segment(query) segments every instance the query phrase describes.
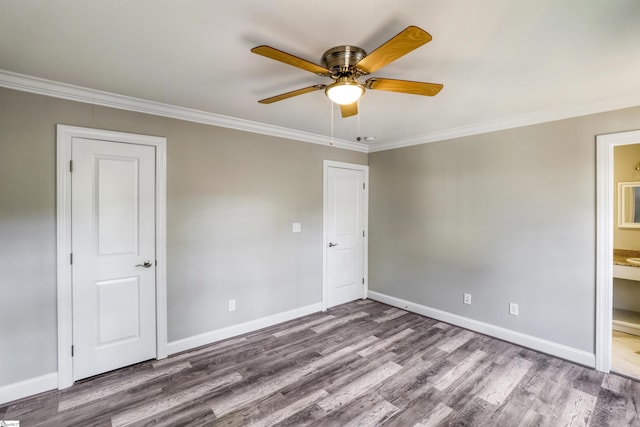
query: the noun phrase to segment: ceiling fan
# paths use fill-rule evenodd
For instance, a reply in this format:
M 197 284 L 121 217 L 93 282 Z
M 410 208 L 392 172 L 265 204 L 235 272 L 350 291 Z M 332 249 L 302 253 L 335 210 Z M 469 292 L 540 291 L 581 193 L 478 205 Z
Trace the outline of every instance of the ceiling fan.
M 334 102 L 340 105 L 342 117 L 350 117 L 358 114 L 358 99 L 364 94 L 366 89 L 396 92 L 427 96 L 434 96 L 443 88 L 441 84 L 372 77 L 361 83 L 358 78 L 372 73 L 430 41 L 433 37 L 425 31 L 415 26 L 409 26 L 369 54 L 359 47 L 347 45 L 339 46 L 326 50 L 321 59 L 322 66 L 316 64 L 272 47 L 263 45 L 252 48 L 251 52 L 303 69 L 324 77 L 329 77 L 335 81 L 329 85 L 317 84 L 257 101 L 263 104 L 269 104 L 300 95 L 319 90 L 324 89 L 326 96 Z

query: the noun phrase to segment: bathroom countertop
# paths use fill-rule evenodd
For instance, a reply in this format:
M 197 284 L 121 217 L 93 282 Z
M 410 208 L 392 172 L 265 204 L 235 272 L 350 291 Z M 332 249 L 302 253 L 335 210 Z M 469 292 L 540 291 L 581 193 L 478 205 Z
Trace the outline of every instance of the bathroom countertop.
M 627 258 L 640 258 L 640 251 L 620 249 L 614 249 L 613 262 L 615 265 L 619 265 L 635 267 L 640 267 L 640 265 L 631 263 L 627 261 Z

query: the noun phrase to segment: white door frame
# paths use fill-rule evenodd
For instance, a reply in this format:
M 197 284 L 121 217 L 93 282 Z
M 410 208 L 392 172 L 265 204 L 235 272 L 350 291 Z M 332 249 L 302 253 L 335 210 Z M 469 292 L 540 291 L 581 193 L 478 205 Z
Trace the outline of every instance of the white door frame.
M 167 301 L 166 278 L 166 138 L 62 125 L 57 124 L 57 198 L 57 301 L 58 363 L 58 390 L 73 385 L 73 360 L 71 354 L 71 348 L 73 340 L 72 327 L 72 269 L 70 264 L 71 242 L 71 182 L 69 168 L 71 157 L 72 138 L 76 137 L 152 146 L 156 148 L 156 254 L 157 261 L 156 274 L 156 346 L 158 359 L 167 358 Z
M 322 287 L 322 311 L 327 311 L 327 297 L 328 255 L 328 216 L 328 171 L 329 167 L 333 167 L 361 171 L 364 173 L 364 181 L 365 187 L 364 191 L 363 216 L 364 216 L 363 223 L 365 234 L 363 241 L 363 273 L 365 282 L 363 288 L 363 299 L 367 297 L 368 291 L 368 214 L 369 174 L 369 165 L 354 164 L 336 161 L 324 160 L 323 163 L 323 264 Z
M 597 166 L 596 172 L 597 178 L 596 192 L 597 196 L 596 219 L 596 333 L 595 366 L 598 371 L 608 373 L 611 368 L 612 327 L 613 285 L 613 264 L 614 190 L 614 147 L 640 143 L 640 130 L 619 133 L 600 135 L 596 137 L 597 150 L 596 154 Z

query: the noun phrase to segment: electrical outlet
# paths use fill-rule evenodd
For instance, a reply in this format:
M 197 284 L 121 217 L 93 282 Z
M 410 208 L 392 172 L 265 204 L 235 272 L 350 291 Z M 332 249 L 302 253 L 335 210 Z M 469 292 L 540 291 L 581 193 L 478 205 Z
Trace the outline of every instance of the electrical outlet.
M 518 316 L 519 314 L 519 308 L 518 304 L 514 303 L 509 303 L 509 311 L 510 315 Z
M 232 299 L 228 301 L 228 312 L 235 311 L 236 307 L 236 301 Z
M 295 233 L 300 233 L 301 231 L 301 223 L 297 222 L 294 222 L 292 225 L 292 231 Z
M 471 303 L 471 294 L 465 293 L 464 294 L 463 300 L 464 304 L 466 304 L 470 305 Z

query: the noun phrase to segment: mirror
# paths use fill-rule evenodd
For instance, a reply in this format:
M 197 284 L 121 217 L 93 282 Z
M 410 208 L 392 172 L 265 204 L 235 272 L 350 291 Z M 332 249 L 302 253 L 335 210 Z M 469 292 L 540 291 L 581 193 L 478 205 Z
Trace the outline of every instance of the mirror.
M 640 182 L 620 182 L 618 185 L 618 228 L 640 228 Z

